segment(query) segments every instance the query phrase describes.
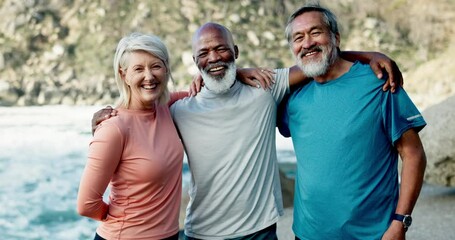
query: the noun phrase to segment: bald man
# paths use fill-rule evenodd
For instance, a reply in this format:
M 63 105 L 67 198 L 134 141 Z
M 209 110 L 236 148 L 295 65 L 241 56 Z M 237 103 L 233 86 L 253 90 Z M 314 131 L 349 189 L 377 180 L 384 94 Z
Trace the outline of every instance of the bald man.
M 290 69 L 277 69 L 274 78 L 275 82 L 269 92 L 243 84 L 236 80 L 236 67 L 235 62 L 239 53 L 229 30 L 223 26 L 213 23 L 206 23 L 193 36 L 193 58 L 202 75 L 205 86 L 197 96 L 178 101 L 171 106 L 171 112 L 184 144 L 192 177 L 189 191 L 190 199 L 187 209 L 185 223 L 185 231 L 186 239 L 276 239 L 276 222 L 283 213 L 282 197 L 279 176 L 275 143 L 275 133 L 277 105 L 289 90 L 289 82 L 297 82 L 298 78 L 289 80 Z

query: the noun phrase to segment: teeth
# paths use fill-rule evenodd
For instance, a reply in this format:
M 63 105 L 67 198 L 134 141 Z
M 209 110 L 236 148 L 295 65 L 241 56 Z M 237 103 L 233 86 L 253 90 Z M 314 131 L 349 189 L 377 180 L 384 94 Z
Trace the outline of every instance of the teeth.
M 222 70 L 224 68 L 220 66 L 221 67 L 217 67 L 210 69 L 211 72 L 216 71 Z
M 308 56 L 316 54 L 316 52 L 310 52 L 306 54 L 303 56 Z
M 144 85 L 143 88 L 147 90 L 151 90 L 155 88 L 156 88 L 157 84 L 154 84 L 150 85 Z

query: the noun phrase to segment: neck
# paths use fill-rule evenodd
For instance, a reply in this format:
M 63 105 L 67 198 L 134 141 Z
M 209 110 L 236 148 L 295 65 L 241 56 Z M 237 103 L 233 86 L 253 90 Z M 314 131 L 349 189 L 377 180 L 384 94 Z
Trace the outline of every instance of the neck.
M 313 78 L 315 81 L 321 83 L 325 83 L 338 78 L 347 72 L 348 72 L 353 63 L 345 60 L 339 57 L 338 57 L 336 61 L 330 66 L 327 72 L 323 75 L 318 76 Z
M 127 109 L 131 110 L 146 111 L 155 111 L 156 105 L 155 101 L 150 102 L 152 103 L 146 104 L 140 104 L 142 105 L 132 104 L 130 103 L 129 107 Z

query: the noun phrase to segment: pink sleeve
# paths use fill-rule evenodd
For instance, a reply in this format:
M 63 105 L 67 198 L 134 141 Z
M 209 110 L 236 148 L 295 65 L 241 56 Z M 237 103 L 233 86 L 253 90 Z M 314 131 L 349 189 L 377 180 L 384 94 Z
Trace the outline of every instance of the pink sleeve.
M 119 128 L 114 123 L 102 123 L 97 129 L 89 146 L 88 159 L 80 183 L 77 202 L 77 208 L 80 215 L 95 219 L 96 220 L 102 220 L 106 218 L 108 210 L 108 204 L 103 201 L 103 195 L 118 165 L 122 154 L 124 141 Z
M 170 97 L 170 101 L 168 102 L 168 106 L 170 106 L 175 102 L 186 97 L 188 97 L 188 92 L 186 91 L 181 91 L 177 92 L 172 92 Z

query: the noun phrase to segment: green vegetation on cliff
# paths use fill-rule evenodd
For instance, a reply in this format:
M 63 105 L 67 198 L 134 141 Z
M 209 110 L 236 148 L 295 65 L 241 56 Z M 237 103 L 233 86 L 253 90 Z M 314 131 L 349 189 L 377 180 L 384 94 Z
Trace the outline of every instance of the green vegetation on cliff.
M 88 104 L 102 104 L 113 103 L 117 95 L 117 89 L 112 77 L 112 60 L 116 44 L 122 36 L 134 31 L 153 33 L 161 37 L 170 49 L 173 76 L 176 81 L 174 89 L 185 89 L 196 70 L 192 61 L 191 44 L 191 35 L 203 22 L 214 21 L 223 24 L 232 30 L 241 53 L 238 62 L 239 66 L 252 66 L 283 67 L 293 65 L 293 60 L 284 37 L 284 27 L 288 16 L 304 2 L 296 0 L 241 0 L 237 1 L 191 0 L 146 1 L 120 0 L 20 0 L 2 0 L 0 4 L 1 21 L 0 26 L 0 105 Z M 412 1 L 400 0 L 341 0 L 337 1 L 320 1 L 338 14 L 342 29 L 342 49 L 380 51 L 394 58 L 405 73 L 411 73 L 427 62 L 437 58 L 454 43 L 455 4 L 453 0 L 436 0 L 431 3 L 421 0 Z M 450 94 L 455 92 L 454 81 L 453 77 L 447 80 Z M 454 75 L 455 68 L 450 66 L 444 76 Z

